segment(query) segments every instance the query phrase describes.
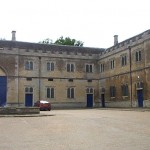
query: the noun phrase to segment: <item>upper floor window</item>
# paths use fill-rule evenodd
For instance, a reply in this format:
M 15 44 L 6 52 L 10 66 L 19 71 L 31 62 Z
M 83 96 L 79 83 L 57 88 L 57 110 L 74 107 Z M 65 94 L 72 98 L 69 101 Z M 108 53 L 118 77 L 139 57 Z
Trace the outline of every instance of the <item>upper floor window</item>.
M 74 72 L 74 64 L 67 64 L 67 72 Z
M 128 96 L 128 85 L 123 85 L 121 86 L 122 92 L 122 96 Z
M 125 55 L 123 56 L 121 56 L 121 64 L 122 66 L 126 66 L 127 64 L 127 56 Z
M 26 61 L 25 64 L 25 70 L 33 70 L 33 62 L 31 61 Z
M 54 62 L 47 62 L 47 71 L 54 71 Z
M 110 68 L 113 69 L 114 69 L 115 65 L 115 60 L 111 60 L 110 63 Z
M 115 86 L 110 86 L 110 97 L 115 97 L 116 95 L 116 90 Z
M 54 98 L 54 88 L 52 87 L 48 87 L 47 90 L 47 98 Z
M 141 55 L 141 51 L 136 51 L 135 55 L 136 59 L 136 63 L 138 61 L 141 61 L 142 57 Z
M 68 88 L 67 91 L 67 98 L 72 98 L 73 100 L 74 96 L 74 88 L 72 87 L 70 88 Z
M 100 72 L 104 72 L 104 64 L 100 64 Z
M 86 68 L 85 68 L 87 73 L 92 73 L 93 71 L 93 65 L 91 64 L 86 64 Z

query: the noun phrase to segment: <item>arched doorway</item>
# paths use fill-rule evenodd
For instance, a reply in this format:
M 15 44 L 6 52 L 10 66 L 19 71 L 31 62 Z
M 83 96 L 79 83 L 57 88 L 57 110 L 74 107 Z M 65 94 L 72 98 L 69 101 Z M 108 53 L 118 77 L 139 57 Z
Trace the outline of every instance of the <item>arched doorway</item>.
M 7 93 L 7 77 L 4 71 L 0 68 L 0 107 L 2 107 L 6 105 Z

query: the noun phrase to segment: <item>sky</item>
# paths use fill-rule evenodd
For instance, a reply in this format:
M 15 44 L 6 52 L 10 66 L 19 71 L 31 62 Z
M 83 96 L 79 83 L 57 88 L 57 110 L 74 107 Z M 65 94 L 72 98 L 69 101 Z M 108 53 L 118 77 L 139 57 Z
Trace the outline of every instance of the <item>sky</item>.
M 31 42 L 38 43 L 38 42 L 48 38 L 53 40 L 53 42 L 61 36 L 73 38 L 80 41 L 84 42 L 84 46 L 87 47 L 110 48 L 114 43 L 114 35 L 118 35 L 118 41 L 120 42 L 143 32 L 150 29 L 150 0 L 0 0 L 0 38 L 3 38 L 7 40 L 11 40 L 11 33 L 14 29 L 16 32 L 16 40 L 18 41 Z

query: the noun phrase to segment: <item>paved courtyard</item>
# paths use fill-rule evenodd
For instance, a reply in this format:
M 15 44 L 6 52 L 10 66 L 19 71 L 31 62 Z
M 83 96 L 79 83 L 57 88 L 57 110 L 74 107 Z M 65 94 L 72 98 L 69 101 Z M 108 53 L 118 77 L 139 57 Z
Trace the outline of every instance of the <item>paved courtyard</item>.
M 104 109 L 84 109 L 80 110 L 53 110 L 49 112 L 45 111 L 40 113 L 49 116 L 33 117 L 0 117 L 0 150 L 150 150 L 150 111 L 125 111 L 114 109 L 102 110 Z

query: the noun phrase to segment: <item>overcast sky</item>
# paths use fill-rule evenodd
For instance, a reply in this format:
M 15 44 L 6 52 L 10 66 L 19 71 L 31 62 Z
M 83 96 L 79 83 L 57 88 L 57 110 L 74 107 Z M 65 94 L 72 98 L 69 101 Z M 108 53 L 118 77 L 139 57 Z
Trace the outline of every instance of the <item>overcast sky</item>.
M 116 33 L 119 37 L 119 42 L 145 31 L 146 30 L 150 29 L 150 0 L 0 0 L 0 38 L 4 38 L 7 40 L 11 40 L 11 31 L 14 30 L 16 31 L 16 41 L 34 42 L 38 42 L 48 38 L 52 39 L 54 41 L 61 36 L 73 38 L 80 40 L 84 42 L 84 46 L 90 47 L 94 47 L 107 48 L 113 46 L 113 37 Z

